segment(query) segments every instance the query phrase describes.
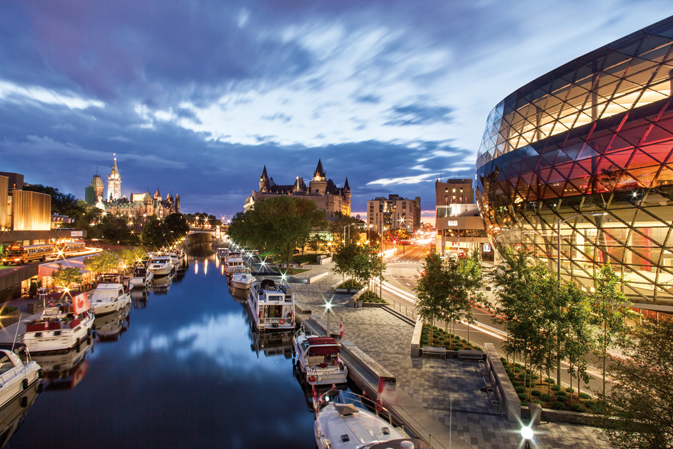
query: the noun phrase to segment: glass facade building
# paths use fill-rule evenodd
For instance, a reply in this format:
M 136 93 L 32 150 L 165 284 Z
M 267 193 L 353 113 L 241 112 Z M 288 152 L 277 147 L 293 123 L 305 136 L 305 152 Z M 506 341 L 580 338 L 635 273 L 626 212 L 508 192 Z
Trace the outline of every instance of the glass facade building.
M 624 292 L 643 309 L 673 311 L 673 68 L 673 21 L 671 17 L 616 41 L 566 64 L 522 87 L 499 103 L 489 115 L 477 160 L 477 199 L 491 240 L 524 250 L 556 270 L 559 257 L 562 278 L 580 283 L 589 291 L 593 286 L 593 277 L 598 267 L 609 262 L 625 279 Z

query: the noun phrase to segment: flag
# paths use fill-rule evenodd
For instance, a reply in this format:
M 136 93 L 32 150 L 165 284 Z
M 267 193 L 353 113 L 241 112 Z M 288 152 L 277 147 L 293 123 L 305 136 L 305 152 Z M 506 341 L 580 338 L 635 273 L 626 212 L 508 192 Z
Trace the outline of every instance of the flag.
M 382 399 L 382 395 L 384 387 L 384 382 L 383 378 L 379 378 L 377 397 L 376 404 L 376 408 L 379 413 L 382 411 L 383 406 Z
M 340 339 L 342 339 L 344 335 L 344 331 L 343 318 L 341 318 L 339 328 L 339 333 Z
M 83 292 L 73 298 L 73 311 L 76 315 L 88 310 L 90 308 L 88 300 L 87 293 Z
M 317 417 L 318 413 L 318 405 L 316 389 L 315 384 L 312 384 L 312 388 L 313 404 L 316 417 Z

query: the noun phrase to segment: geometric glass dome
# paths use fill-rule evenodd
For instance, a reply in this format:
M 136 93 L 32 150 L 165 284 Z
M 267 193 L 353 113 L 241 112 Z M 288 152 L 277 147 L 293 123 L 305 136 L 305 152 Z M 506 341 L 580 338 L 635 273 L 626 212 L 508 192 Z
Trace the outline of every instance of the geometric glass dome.
M 566 64 L 522 87 L 499 103 L 489 115 L 477 159 L 477 197 L 491 240 L 526 250 L 530 255 L 546 262 L 555 271 L 560 251 L 561 276 L 566 280 L 573 280 L 590 291 L 597 268 L 609 262 L 624 279 L 623 292 L 643 309 L 673 311 L 673 101 L 673 21 L 671 17 L 616 41 Z M 561 226 L 561 248 L 557 244 L 559 222 Z

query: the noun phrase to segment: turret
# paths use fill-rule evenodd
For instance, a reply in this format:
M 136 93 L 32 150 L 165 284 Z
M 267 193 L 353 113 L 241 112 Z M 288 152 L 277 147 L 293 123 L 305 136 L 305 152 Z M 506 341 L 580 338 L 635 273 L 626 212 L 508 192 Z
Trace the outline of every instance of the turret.
M 315 181 L 325 181 L 326 179 L 326 174 L 323 168 L 323 166 L 320 158 L 313 177 L 314 182 Z
M 263 172 L 260 178 L 259 184 L 259 188 L 260 192 L 267 192 L 269 189 L 270 185 L 269 178 L 267 172 L 266 166 L 264 166 Z

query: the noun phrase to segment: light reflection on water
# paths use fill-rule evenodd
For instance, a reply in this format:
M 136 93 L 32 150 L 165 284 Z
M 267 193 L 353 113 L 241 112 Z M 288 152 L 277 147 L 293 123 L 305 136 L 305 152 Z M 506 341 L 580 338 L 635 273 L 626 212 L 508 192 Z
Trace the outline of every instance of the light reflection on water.
M 235 300 L 226 287 L 226 279 L 218 269 L 207 274 L 207 261 L 190 260 L 195 269 L 178 274 L 164 294 L 135 292 L 128 320 L 109 320 L 112 332 L 122 325 L 117 341 L 94 345 L 83 359 L 74 359 L 70 368 L 57 371 L 73 389 L 56 391 L 48 388 L 40 395 L 8 447 L 15 448 L 53 447 L 88 448 L 134 446 L 150 447 L 305 448 L 314 448 L 313 415 L 307 412 L 305 394 L 293 376 L 292 361 L 281 338 L 267 336 L 254 341 L 244 303 L 245 293 L 238 292 Z M 77 382 L 73 384 L 73 369 L 78 367 Z M 198 267 L 202 262 L 205 268 L 199 272 Z

